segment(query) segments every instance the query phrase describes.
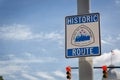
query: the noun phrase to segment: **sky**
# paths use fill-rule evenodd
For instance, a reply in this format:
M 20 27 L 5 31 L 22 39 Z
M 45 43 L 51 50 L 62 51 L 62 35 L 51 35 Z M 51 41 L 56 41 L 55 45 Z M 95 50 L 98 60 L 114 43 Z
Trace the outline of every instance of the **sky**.
M 66 74 L 65 67 L 68 66 L 77 67 L 78 65 L 78 58 L 72 58 L 66 59 L 65 56 L 65 18 L 66 16 L 75 15 L 77 14 L 77 0 L 0 0 L 0 75 L 6 80 L 66 80 Z M 96 13 L 96 12 L 100 13 L 100 20 L 101 42 L 101 56 L 93 57 L 93 66 L 97 66 L 108 65 L 108 67 L 111 63 L 111 54 L 112 54 L 111 50 L 113 51 L 114 55 L 112 55 L 112 63 L 115 65 L 120 66 L 120 44 L 120 19 L 119 21 L 120 15 L 120 0 L 90 0 L 90 13 Z M 102 76 L 102 71 L 103 70 L 99 69 L 98 70 L 94 69 L 94 80 L 101 80 Z M 72 79 L 74 80 L 78 80 L 78 70 L 72 70 Z

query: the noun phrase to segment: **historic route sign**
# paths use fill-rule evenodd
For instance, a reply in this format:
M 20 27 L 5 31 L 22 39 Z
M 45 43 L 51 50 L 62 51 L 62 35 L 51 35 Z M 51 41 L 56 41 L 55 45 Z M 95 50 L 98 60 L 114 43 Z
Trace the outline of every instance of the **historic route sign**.
M 81 57 L 97 56 L 101 55 L 101 46 L 100 31 L 100 14 L 98 13 L 90 13 L 92 14 L 87 14 L 79 15 L 69 16 L 65 17 L 65 54 L 66 58 Z

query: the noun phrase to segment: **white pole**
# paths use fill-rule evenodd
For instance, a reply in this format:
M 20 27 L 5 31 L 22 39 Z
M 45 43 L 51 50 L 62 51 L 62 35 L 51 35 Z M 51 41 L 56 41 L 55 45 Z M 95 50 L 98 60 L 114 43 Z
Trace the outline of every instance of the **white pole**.
M 79 80 L 93 80 L 93 63 L 92 58 L 88 57 L 82 57 L 80 58 L 79 59 Z M 89 13 L 89 0 L 77 0 L 77 13 L 78 15 L 82 14 Z
M 111 66 L 112 64 L 112 52 L 111 54 Z
M 113 64 L 112 59 L 113 54 L 114 56 L 114 51 L 112 49 L 111 51 L 111 66 Z

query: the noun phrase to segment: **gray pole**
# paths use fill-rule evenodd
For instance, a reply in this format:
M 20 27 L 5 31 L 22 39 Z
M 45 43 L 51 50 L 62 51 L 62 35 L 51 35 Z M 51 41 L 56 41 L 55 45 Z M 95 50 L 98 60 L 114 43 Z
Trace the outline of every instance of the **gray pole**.
M 77 0 L 77 14 L 79 15 L 80 14 L 89 13 L 89 0 Z
M 79 59 L 79 80 L 93 80 L 93 63 L 92 58 L 88 57 L 82 57 L 80 58 Z M 89 0 L 77 0 L 77 13 L 78 15 L 82 14 L 89 13 Z

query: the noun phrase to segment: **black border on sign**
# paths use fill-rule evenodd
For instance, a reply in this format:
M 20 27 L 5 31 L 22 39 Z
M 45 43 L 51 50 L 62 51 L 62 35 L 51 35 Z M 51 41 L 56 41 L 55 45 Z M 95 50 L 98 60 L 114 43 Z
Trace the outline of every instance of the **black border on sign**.
M 100 27 L 100 13 L 88 13 L 86 14 L 76 15 L 66 16 L 65 19 L 65 57 L 68 58 L 75 58 L 86 57 L 99 56 L 101 55 L 101 40 Z M 66 23 L 66 18 L 75 16 L 79 16 L 92 15 L 93 14 L 98 14 L 98 19 L 99 17 L 98 21 L 99 25 L 98 23 L 99 31 L 99 54 L 95 55 L 91 55 L 81 56 L 72 56 L 74 57 L 67 56 L 67 30 L 66 26 L 67 28 Z

